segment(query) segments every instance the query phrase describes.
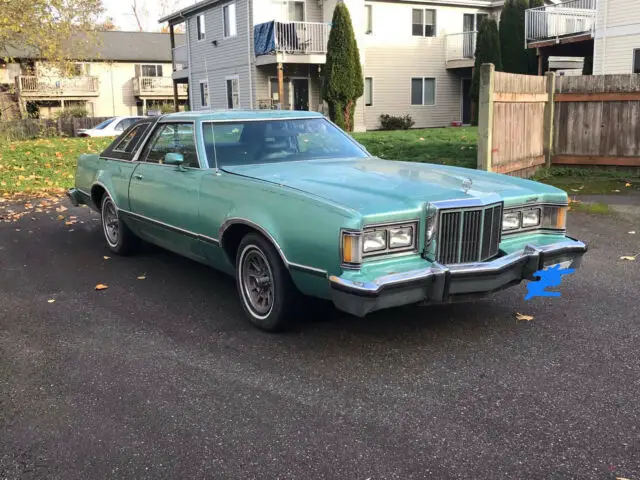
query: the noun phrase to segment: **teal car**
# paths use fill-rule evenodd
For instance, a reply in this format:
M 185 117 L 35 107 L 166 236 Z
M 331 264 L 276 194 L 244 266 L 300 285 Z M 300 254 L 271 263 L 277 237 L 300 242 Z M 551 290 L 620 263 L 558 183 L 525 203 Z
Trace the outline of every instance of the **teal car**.
M 583 242 L 566 236 L 567 194 L 559 189 L 519 178 L 448 166 L 384 160 L 371 156 L 366 149 L 320 114 L 294 111 L 233 111 L 177 113 L 140 121 L 129 128 L 101 154 L 82 155 L 78 160 L 74 188 L 67 193 L 74 205 L 86 204 L 100 212 L 102 229 L 108 247 L 117 254 L 132 254 L 142 239 L 235 276 L 242 308 L 250 322 L 266 331 L 282 330 L 300 315 L 305 295 L 333 301 L 336 307 L 359 317 L 380 309 L 404 305 L 441 303 L 485 295 L 535 277 L 535 272 L 554 264 L 577 268 L 587 248 Z

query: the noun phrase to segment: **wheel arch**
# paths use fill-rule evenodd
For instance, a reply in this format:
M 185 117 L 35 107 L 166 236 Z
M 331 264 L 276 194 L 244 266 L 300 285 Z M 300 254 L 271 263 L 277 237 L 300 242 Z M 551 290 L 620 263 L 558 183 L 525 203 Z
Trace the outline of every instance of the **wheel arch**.
M 235 265 L 237 251 L 240 243 L 243 237 L 250 233 L 257 233 L 261 235 L 268 241 L 269 241 L 276 250 L 287 270 L 289 270 L 290 264 L 281 246 L 271 233 L 266 229 L 253 221 L 243 218 L 230 218 L 224 222 L 220 228 L 218 237 L 221 247 L 224 251 L 232 265 Z

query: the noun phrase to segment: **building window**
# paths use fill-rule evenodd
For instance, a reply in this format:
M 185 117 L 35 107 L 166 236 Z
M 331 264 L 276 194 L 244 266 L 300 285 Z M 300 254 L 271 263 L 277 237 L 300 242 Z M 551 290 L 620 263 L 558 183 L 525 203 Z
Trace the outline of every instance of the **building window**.
M 163 77 L 163 69 L 162 65 L 152 64 L 135 64 L 135 71 L 136 77 Z
M 227 108 L 231 109 L 235 109 L 239 108 L 239 76 L 226 77 Z
M 372 106 L 373 104 L 373 81 L 372 77 L 365 77 L 364 88 L 365 105 L 368 106 Z
M 90 75 L 90 64 L 88 63 L 76 63 L 72 65 L 72 70 L 71 72 L 72 76 L 81 76 Z
M 633 69 L 633 73 L 640 73 L 640 48 L 634 50 Z
M 275 12 L 280 12 L 276 14 L 276 19 L 280 19 L 286 21 L 305 21 L 305 2 L 300 0 L 272 0 L 272 5 Z
M 430 9 L 412 9 L 412 36 L 422 36 L 431 37 L 436 36 L 436 10 Z
M 208 81 L 204 80 L 206 81 L 200 81 L 200 86 L 201 106 L 206 108 L 209 104 L 209 96 Z
M 237 32 L 236 25 L 236 4 L 232 3 L 223 7 L 223 35 L 225 38 L 232 37 L 236 36 Z
M 373 6 L 371 5 L 365 5 L 365 34 L 372 34 L 373 32 Z
M 198 40 L 203 40 L 206 38 L 205 17 L 203 13 L 202 15 L 198 15 L 196 18 L 197 22 L 197 36 Z
M 411 78 L 411 105 L 435 105 L 435 78 Z

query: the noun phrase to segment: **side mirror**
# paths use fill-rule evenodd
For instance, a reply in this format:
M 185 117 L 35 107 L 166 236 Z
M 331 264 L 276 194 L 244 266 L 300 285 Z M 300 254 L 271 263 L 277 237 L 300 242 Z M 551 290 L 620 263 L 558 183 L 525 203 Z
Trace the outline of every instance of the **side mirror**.
M 171 152 L 172 153 L 167 153 L 164 158 L 164 163 L 168 165 L 174 165 L 179 166 L 183 164 L 184 160 L 184 158 L 183 154 Z

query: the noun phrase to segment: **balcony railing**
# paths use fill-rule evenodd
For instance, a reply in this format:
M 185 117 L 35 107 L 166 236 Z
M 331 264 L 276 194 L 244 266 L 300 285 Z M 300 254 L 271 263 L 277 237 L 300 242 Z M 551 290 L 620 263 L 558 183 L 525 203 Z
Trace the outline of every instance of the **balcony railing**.
M 131 80 L 133 81 L 134 95 L 144 97 L 173 97 L 173 80 L 169 77 L 135 77 Z M 178 84 L 178 93 L 179 97 L 187 97 L 187 84 L 180 83 L 182 84 Z
M 280 22 L 274 21 L 261 24 L 255 26 L 254 32 L 256 56 L 266 55 L 274 53 L 299 54 L 326 54 L 331 25 L 324 23 L 300 22 Z
M 21 96 L 30 97 L 73 97 L 96 96 L 99 94 L 99 83 L 98 78 L 94 76 L 62 77 L 49 77 L 27 76 L 20 75 L 16 77 L 16 88 Z
M 174 71 L 178 71 L 185 70 L 189 68 L 188 57 L 188 50 L 187 45 L 181 45 L 173 49 L 173 63 Z
M 596 14 L 596 0 L 571 0 L 566 2 L 529 9 L 525 13 L 525 36 L 527 42 L 555 38 L 566 37 L 586 33 L 591 33 L 595 30 Z
M 447 62 L 455 60 L 472 60 L 475 58 L 475 54 L 477 31 L 470 31 L 466 32 L 449 34 L 445 36 L 445 61 Z

